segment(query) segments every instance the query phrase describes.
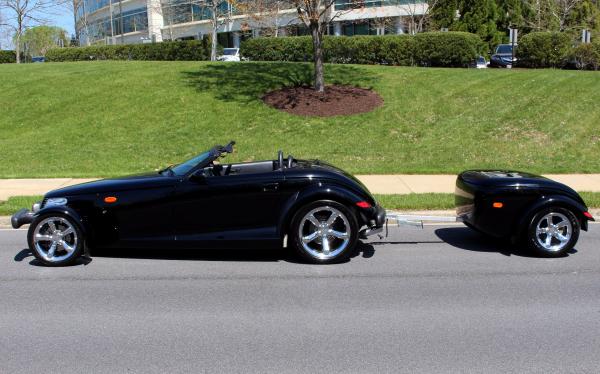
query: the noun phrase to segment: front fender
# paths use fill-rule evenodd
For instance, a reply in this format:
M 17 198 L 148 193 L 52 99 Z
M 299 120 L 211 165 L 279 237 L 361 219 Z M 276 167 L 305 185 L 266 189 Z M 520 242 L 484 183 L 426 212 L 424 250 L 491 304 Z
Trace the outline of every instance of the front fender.
M 296 211 L 308 203 L 319 200 L 333 200 L 353 208 L 357 202 L 367 200 L 367 197 L 362 197 L 354 192 L 339 186 L 331 184 L 322 184 L 320 185 L 307 187 L 306 189 L 300 191 L 289 198 L 284 205 L 281 214 L 278 226 L 278 233 L 283 237 Z
M 520 236 L 527 230 L 531 220 L 537 211 L 544 208 L 552 206 L 560 206 L 571 210 L 579 220 L 581 225 L 582 230 L 587 231 L 588 227 L 588 220 L 583 213 L 587 211 L 587 207 L 579 202 L 567 196 L 561 195 L 546 195 L 548 196 L 543 196 L 527 207 L 527 208 L 523 213 L 517 223 L 517 226 L 514 231 Z

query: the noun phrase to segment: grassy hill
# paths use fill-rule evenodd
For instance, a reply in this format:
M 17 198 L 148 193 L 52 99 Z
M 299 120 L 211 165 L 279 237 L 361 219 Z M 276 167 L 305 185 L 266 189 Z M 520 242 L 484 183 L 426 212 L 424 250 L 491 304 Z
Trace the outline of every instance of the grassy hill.
M 233 160 L 273 159 L 279 148 L 300 158 L 321 158 L 355 173 L 454 173 L 466 168 L 512 168 L 543 172 L 600 172 L 600 73 L 556 70 L 482 70 L 333 65 L 326 66 L 327 81 L 375 88 L 385 100 L 384 106 L 371 113 L 347 117 L 307 118 L 294 116 L 271 109 L 262 103 L 260 96 L 269 89 L 310 81 L 310 65 L 289 63 L 260 63 L 218 64 L 191 62 L 83 62 L 0 66 L 0 177 L 83 177 L 110 176 L 153 169 L 181 161 L 214 144 L 234 139 L 239 143 Z

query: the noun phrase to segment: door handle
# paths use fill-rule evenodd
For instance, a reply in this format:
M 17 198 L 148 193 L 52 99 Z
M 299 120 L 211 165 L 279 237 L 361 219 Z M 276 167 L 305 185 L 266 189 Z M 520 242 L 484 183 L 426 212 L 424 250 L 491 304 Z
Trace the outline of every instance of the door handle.
M 279 189 L 279 183 L 266 183 L 268 184 L 263 184 L 263 192 L 276 191 Z

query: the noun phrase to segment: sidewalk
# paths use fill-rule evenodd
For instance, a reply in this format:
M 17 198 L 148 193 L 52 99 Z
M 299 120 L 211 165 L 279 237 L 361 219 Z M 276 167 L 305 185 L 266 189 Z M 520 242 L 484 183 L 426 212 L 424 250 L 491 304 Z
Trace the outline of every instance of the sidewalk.
M 373 194 L 398 194 L 421 193 L 454 193 L 455 175 L 356 175 L 369 189 Z M 57 178 L 55 179 L 0 179 L 0 200 L 6 200 L 10 197 L 15 196 L 42 195 L 51 190 L 62 187 L 94 180 L 90 179 Z M 568 185 L 578 191 L 600 192 L 600 174 L 561 174 L 559 175 L 545 175 L 550 178 Z

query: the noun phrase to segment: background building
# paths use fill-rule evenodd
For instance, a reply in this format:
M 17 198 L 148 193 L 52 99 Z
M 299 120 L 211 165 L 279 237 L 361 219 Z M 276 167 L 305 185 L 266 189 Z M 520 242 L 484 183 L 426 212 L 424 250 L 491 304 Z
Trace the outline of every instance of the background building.
M 160 42 L 164 40 L 178 40 L 199 39 L 211 33 L 210 10 L 193 0 L 101 0 L 82 0 L 76 15 L 76 25 L 81 45 L 94 44 L 125 44 L 151 42 Z M 332 12 L 337 15 L 327 31 L 332 35 L 367 35 L 400 34 L 410 32 L 408 17 L 426 13 L 427 1 L 415 0 L 361 0 L 359 9 L 354 9 L 357 0 L 337 0 Z M 219 43 L 225 47 L 238 47 L 242 39 L 268 33 L 273 35 L 276 28 L 276 36 L 297 35 L 307 34 L 307 29 L 298 21 L 295 9 L 286 9 L 277 13 L 270 22 L 247 16 L 224 1 L 222 10 L 230 14 L 229 21 L 219 27 Z

